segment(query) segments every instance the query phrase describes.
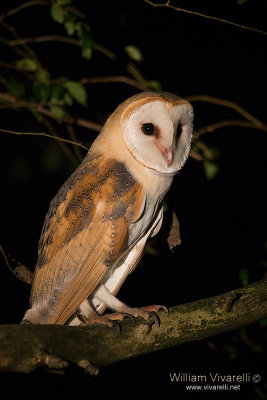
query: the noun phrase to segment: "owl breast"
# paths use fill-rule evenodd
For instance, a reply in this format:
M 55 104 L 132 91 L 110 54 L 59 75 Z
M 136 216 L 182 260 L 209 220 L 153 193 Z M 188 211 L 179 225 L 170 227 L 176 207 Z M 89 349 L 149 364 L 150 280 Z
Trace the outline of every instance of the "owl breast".
M 146 189 L 142 206 L 142 211 L 138 219 L 134 222 L 130 224 L 126 242 L 119 258 L 108 270 L 101 281 L 101 284 L 105 286 L 113 295 L 116 295 L 127 277 L 135 268 L 138 264 L 144 251 L 145 245 L 149 237 L 154 235 L 160 228 L 163 215 L 161 203 L 172 182 L 173 178 L 160 175 L 148 169 L 143 175 L 143 179 L 146 179 Z M 105 305 L 98 300 L 94 291 L 90 297 L 90 300 L 94 305 L 98 313 L 102 314 L 105 310 Z

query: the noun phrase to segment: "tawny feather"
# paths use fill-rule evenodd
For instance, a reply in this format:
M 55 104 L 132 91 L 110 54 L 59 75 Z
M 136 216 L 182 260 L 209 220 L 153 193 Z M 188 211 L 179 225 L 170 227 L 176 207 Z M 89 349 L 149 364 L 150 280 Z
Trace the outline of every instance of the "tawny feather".
M 193 114 L 191 105 L 185 100 L 169 93 L 142 93 L 123 102 L 110 117 L 82 163 L 62 187 L 52 202 L 45 220 L 39 244 L 38 257 L 31 294 L 31 307 L 24 316 L 24 320 L 34 323 L 76 324 L 80 321 L 74 316 L 77 311 L 84 313 L 87 319 L 93 315 L 102 314 L 107 307 L 118 311 L 148 318 L 150 313 L 137 309 L 131 309 L 114 297 L 127 277 L 136 267 L 142 255 L 147 239 L 155 234 L 160 228 L 162 220 L 162 200 L 169 189 L 174 175 L 183 165 L 188 155 L 191 140 Z M 147 123 L 153 131 L 146 135 L 143 127 Z M 179 136 L 175 134 L 179 124 L 181 128 Z
M 106 272 L 108 267 L 122 256 L 122 251 L 127 235 L 129 224 L 134 222 L 140 213 L 140 208 L 143 203 L 143 192 L 141 187 L 127 172 L 123 165 L 112 160 L 99 156 L 81 166 L 63 187 L 51 205 L 51 211 L 46 221 L 40 243 L 39 257 L 36 268 L 31 297 L 31 303 L 42 305 L 47 302 L 47 311 L 39 318 L 47 323 L 55 323 L 62 324 L 72 315 L 83 301 L 90 295 Z M 58 208 L 54 211 L 55 203 Z

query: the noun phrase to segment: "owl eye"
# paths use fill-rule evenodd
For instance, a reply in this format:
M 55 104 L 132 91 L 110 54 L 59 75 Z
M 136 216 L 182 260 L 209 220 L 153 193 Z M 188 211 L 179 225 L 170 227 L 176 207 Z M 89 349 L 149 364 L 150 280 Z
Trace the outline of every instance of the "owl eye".
M 182 132 L 182 125 L 180 124 L 178 124 L 176 131 L 176 137 L 179 138 L 181 136 Z
M 142 124 L 141 128 L 142 132 L 146 135 L 152 135 L 155 131 L 155 126 L 151 123 L 145 123 L 143 124 Z

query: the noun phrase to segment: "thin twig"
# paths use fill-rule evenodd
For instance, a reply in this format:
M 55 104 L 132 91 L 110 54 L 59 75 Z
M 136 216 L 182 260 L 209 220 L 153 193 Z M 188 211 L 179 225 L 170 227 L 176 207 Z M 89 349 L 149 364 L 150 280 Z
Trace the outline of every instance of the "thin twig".
M 219 121 L 215 123 L 205 126 L 199 129 L 194 132 L 194 140 L 198 139 L 200 136 L 206 133 L 210 133 L 221 128 L 229 126 L 237 126 L 251 128 L 263 130 L 251 122 L 242 120 L 233 120 L 227 119 L 225 120 Z
M 21 132 L 8 130 L 0 128 L 1 133 L 2 132 L 9 133 L 17 135 L 21 135 L 38 136 L 43 136 L 57 140 L 75 145 L 80 147 L 88 151 L 89 149 L 85 146 L 80 143 L 76 142 L 66 139 L 47 134 L 43 132 Z
M 78 17 L 82 19 L 85 19 L 86 18 L 86 14 L 83 12 L 79 10 L 75 7 L 71 5 L 67 5 L 66 8 L 66 10 L 71 12 L 77 16 Z
M 141 86 L 142 84 L 143 89 L 141 90 L 151 90 L 147 84 L 146 85 L 146 81 L 139 69 L 138 69 L 134 63 L 130 62 L 129 62 L 126 68 L 127 68 L 128 72 L 133 76 L 136 81 L 140 83 Z
M 8 69 L 12 69 L 20 72 L 25 72 L 23 71 L 17 67 L 14 63 L 10 63 L 2 61 L 0 61 L 0 67 L 3 67 Z
M 8 83 L 6 78 L 2 76 L 0 76 L 0 83 L 5 87 L 7 86 L 7 82 Z M 0 65 L 1 67 L 1 62 Z
M 58 42 L 70 44 L 81 47 L 82 45 L 81 40 L 70 37 L 58 35 L 43 35 L 45 36 L 31 37 L 22 38 L 18 38 L 15 40 L 10 40 L 4 39 L 4 43 L 11 47 L 13 47 L 21 45 L 25 45 L 29 43 L 35 43 L 54 42 Z M 109 58 L 113 60 L 116 59 L 116 55 L 110 50 L 103 46 L 95 43 L 94 42 L 92 46 L 96 51 L 100 52 L 105 55 Z
M 62 42 L 72 44 L 77 46 L 81 46 L 81 40 L 70 37 L 68 37 L 57 35 L 45 35 L 43 36 L 31 37 L 21 38 L 16 40 L 12 40 L 8 41 L 9 46 L 11 47 L 20 45 L 24 45 L 30 43 L 39 43 L 55 41 L 58 42 Z
M 148 87 L 140 83 L 133 79 L 129 78 L 125 76 L 108 76 L 106 77 L 101 77 L 85 78 L 81 79 L 80 82 L 82 84 L 90 84 L 109 83 L 115 83 L 119 82 L 120 83 L 124 83 L 137 88 L 138 89 L 142 90 L 146 90 L 147 88 Z
M 59 146 L 68 158 L 73 165 L 76 166 L 77 164 L 77 160 L 75 156 L 70 149 L 66 144 L 66 142 L 60 140 L 57 142 Z M 58 132 L 55 129 L 49 120 L 43 117 L 42 120 L 42 122 L 48 130 L 50 132 L 51 136 L 60 138 L 62 139 Z
M 186 9 L 174 6 L 170 4 L 170 0 L 166 1 L 168 2 L 156 4 L 149 0 L 143 0 L 147 3 L 154 7 L 167 7 L 176 11 L 182 12 L 185 13 L 212 20 L 223 23 L 240 28 L 266 35 L 267 35 L 267 32 L 259 29 L 246 26 L 237 23 L 221 18 L 207 15 L 199 12 Z
M 12 269 L 10 265 L 7 257 L 4 251 L 2 246 L 0 244 L 0 250 L 4 258 L 6 264 L 9 269 L 12 273 L 13 274 L 17 277 L 16 273 L 15 273 L 14 269 Z
M 7 257 L 1 245 L 0 246 L 0 250 L 4 258 L 6 264 L 8 268 L 12 273 L 15 277 L 24 282 L 28 284 L 32 284 L 33 274 L 33 272 L 27 267 L 19 262 L 9 255 Z M 8 259 L 8 257 L 17 264 L 16 268 L 13 269 L 10 265 Z
M 17 32 L 14 27 L 2 20 L 2 22 L 0 19 L 0 24 L 4 27 L 16 38 L 15 41 L 17 40 L 17 41 L 21 40 L 21 38 Z M 21 45 L 24 49 L 25 50 L 27 55 L 28 55 L 34 59 L 40 64 L 38 58 L 35 53 L 27 43 L 22 43 Z M 6 40 L 6 44 L 9 46 L 10 46 L 10 42 L 12 42 L 12 40 Z
M 110 50 L 103 46 L 96 43 L 93 43 L 93 49 L 94 49 L 99 52 L 105 55 L 109 58 L 113 60 L 115 60 L 117 57 L 115 53 L 114 53 Z
M 72 121 L 72 122 L 79 126 L 92 130 L 99 132 L 101 131 L 102 127 L 103 126 L 99 124 L 88 120 L 86 120 L 82 118 L 78 118 Z
M 18 72 L 28 79 L 33 81 L 35 80 L 34 75 L 31 74 L 23 70 L 19 69 L 16 65 L 17 64 L 12 63 L 8 63 L 3 61 L 0 61 L 0 67 L 2 67 L 7 69 L 11 69 Z
M 77 137 L 74 130 L 72 125 L 70 124 L 68 124 L 67 127 L 67 129 L 70 139 L 76 143 L 77 141 Z M 75 154 L 78 161 L 82 161 L 83 157 L 83 155 L 80 148 L 78 146 L 74 145 L 73 148 L 73 150 Z
M 51 111 L 45 107 L 46 103 L 37 103 L 26 101 L 20 101 L 15 97 L 9 94 L 0 91 L 0 96 L 12 104 L 8 105 L 0 106 L 0 109 L 7 108 L 24 108 L 31 109 L 31 108 L 35 109 L 40 113 L 49 117 L 55 119 Z M 70 124 L 75 124 L 82 127 L 98 132 L 102 129 L 102 125 L 98 124 L 98 123 L 80 118 L 75 119 L 70 116 L 66 116 L 62 122 Z
M 206 102 L 219 105 L 230 108 L 234 110 L 241 115 L 246 119 L 252 123 L 256 127 L 264 131 L 267 131 L 267 126 L 261 121 L 236 103 L 231 101 L 207 95 L 193 95 L 186 98 L 190 102 Z
M 203 157 L 202 155 L 198 153 L 193 150 L 190 150 L 189 156 L 197 161 L 201 161 L 199 162 L 203 161 Z
M 208 146 L 203 142 L 199 140 L 197 142 L 197 147 L 202 150 L 202 151 L 204 154 L 203 161 L 206 155 L 207 158 L 207 155 L 209 159 L 215 159 L 216 157 L 216 156 L 211 148 Z
M 15 14 L 28 7 L 33 6 L 46 6 L 50 5 L 50 3 L 49 1 L 41 0 L 33 0 L 22 4 L 15 8 L 1 15 L 0 16 L 0 21 L 7 17 L 9 17 Z

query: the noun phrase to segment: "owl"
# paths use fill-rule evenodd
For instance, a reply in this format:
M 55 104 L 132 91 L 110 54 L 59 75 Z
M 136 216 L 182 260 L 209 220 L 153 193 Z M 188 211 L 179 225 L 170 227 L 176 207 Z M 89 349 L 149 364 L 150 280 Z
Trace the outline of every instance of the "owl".
M 155 305 L 133 309 L 115 297 L 128 275 L 132 273 L 140 261 L 148 238 L 156 235 L 161 226 L 163 217 L 162 202 L 171 185 L 174 175 L 181 169 L 189 154 L 192 132 L 193 110 L 189 102 L 175 95 L 164 92 L 143 92 L 132 97 L 121 103 L 109 118 L 81 164 L 61 188 L 51 203 L 43 227 L 39 244 L 37 265 L 35 269 L 30 301 L 31 308 L 27 310 L 22 323 L 73 325 L 103 323 L 112 326 L 115 320 L 125 315 L 148 319 L 153 311 L 158 311 L 161 306 Z M 106 308 L 113 312 L 103 315 Z

